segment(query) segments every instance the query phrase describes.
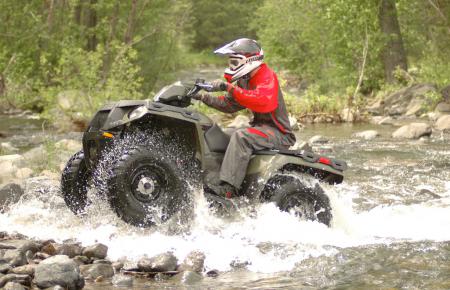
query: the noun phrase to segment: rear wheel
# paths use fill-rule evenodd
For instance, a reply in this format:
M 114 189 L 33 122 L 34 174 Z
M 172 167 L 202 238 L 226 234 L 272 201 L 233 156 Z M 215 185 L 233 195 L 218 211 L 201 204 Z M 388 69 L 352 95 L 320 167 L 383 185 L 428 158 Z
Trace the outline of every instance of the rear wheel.
M 151 226 L 167 220 L 188 203 L 187 184 L 182 177 L 181 169 L 175 158 L 168 157 L 159 151 L 144 145 L 136 145 L 123 153 L 121 157 L 112 165 L 111 174 L 107 182 L 108 188 L 108 195 L 111 206 L 120 217 L 126 222 L 138 226 Z
M 292 212 L 302 220 L 316 220 L 329 226 L 332 218 L 330 203 L 328 198 L 319 184 L 311 185 L 307 182 L 302 180 L 304 176 L 299 176 L 298 178 L 290 176 L 275 176 L 264 191 L 263 195 L 266 200 L 273 202 L 283 211 Z
M 87 168 L 85 158 L 82 150 L 72 156 L 67 163 L 63 171 L 61 181 L 61 189 L 64 200 L 66 204 L 70 209 L 70 210 L 76 214 L 79 214 L 83 212 L 89 203 L 87 196 L 88 184 L 90 176 L 90 173 Z

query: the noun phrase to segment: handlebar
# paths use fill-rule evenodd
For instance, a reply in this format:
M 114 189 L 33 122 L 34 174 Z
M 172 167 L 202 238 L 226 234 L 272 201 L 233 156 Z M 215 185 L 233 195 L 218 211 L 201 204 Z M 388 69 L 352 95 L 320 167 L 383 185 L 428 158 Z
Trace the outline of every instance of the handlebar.
M 210 92 L 212 91 L 213 86 L 209 83 L 202 79 L 197 79 L 195 82 L 194 86 L 187 94 L 188 97 L 191 97 L 199 92 L 199 91 L 204 90 Z

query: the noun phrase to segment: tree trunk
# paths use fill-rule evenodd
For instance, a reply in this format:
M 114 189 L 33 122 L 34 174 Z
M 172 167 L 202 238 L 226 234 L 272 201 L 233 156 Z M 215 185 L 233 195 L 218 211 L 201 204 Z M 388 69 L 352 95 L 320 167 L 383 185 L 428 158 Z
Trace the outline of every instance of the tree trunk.
M 97 15 L 96 10 L 94 6 L 97 2 L 97 0 L 90 0 L 90 2 L 87 9 L 86 26 L 87 30 L 87 50 L 89 51 L 93 51 L 96 49 L 97 43 L 95 28 L 97 24 Z
M 128 44 L 131 43 L 133 36 L 134 27 L 136 18 L 137 2 L 137 0 L 132 0 L 132 4 L 130 14 L 129 13 L 128 23 L 126 31 L 124 38 L 124 42 Z
M 381 0 L 381 5 L 379 13 L 379 22 L 382 33 L 386 36 L 386 42 L 382 54 L 382 60 L 384 65 L 385 79 L 388 83 L 393 83 L 395 80 L 394 71 L 398 68 L 405 70 L 407 70 L 407 60 L 397 16 L 396 4 L 396 0 Z

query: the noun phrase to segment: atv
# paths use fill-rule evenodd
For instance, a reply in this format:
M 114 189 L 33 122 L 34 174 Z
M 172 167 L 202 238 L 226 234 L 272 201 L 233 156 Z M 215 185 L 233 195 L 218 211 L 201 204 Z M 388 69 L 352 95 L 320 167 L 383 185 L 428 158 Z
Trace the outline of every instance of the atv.
M 125 222 L 138 226 L 148 227 L 166 221 L 190 202 L 190 194 L 189 181 L 199 184 L 203 187 L 205 196 L 212 206 L 229 209 L 235 205 L 234 201 L 215 195 L 207 186 L 218 174 L 230 137 L 220 127 L 204 114 L 188 108 L 191 103 L 191 97 L 202 90 L 210 91 L 211 85 L 200 79 L 191 84 L 177 82 L 164 88 L 157 93 L 153 100 L 125 100 L 106 105 L 97 112 L 82 137 L 83 149 L 74 155 L 68 162 L 62 174 L 61 186 L 62 194 L 67 205 L 75 214 L 83 213 L 89 204 L 88 190 L 96 176 L 96 168 L 101 165 L 106 173 L 102 175 L 104 193 L 111 207 Z M 318 221 L 330 226 L 332 215 L 329 199 L 317 181 L 333 184 L 340 184 L 343 180 L 343 172 L 347 166 L 345 162 L 315 154 L 309 151 L 280 149 L 254 152 L 248 167 L 244 182 L 237 194 L 249 201 L 266 202 L 274 202 L 281 210 L 295 213 L 299 218 Z

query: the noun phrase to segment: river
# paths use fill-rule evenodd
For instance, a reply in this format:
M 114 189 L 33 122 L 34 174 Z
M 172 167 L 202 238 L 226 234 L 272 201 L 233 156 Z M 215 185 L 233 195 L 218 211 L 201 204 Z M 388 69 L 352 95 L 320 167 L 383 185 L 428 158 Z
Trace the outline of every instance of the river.
M 331 140 L 326 146 L 330 155 L 347 161 L 349 167 L 343 183 L 337 186 L 323 185 L 332 203 L 333 217 L 331 228 L 315 222 L 300 221 L 294 216 L 280 211 L 272 204 L 261 205 L 254 209 L 241 209 L 238 215 L 230 220 L 217 217 L 210 213 L 201 192 L 195 190 L 195 217 L 188 230 L 175 235 L 165 228 L 154 230 L 136 228 L 125 224 L 111 212 L 103 201 L 96 202 L 86 218 L 75 217 L 66 207 L 58 191 L 46 191 L 43 184 L 41 194 L 24 198 L 5 213 L 0 213 L 0 230 L 22 233 L 31 237 L 60 240 L 74 239 L 88 245 L 97 241 L 109 245 L 108 257 L 113 260 L 124 258 L 133 262 L 145 255 L 149 256 L 172 250 L 180 261 L 192 250 L 200 250 L 206 254 L 205 266 L 207 270 L 216 269 L 221 272 L 217 278 L 207 277 L 191 287 L 198 289 L 315 289 L 319 288 L 360 289 L 450 289 L 450 135 L 435 134 L 429 139 L 412 141 L 392 139 L 390 135 L 395 127 L 363 124 L 345 125 L 309 125 L 297 134 L 298 139 L 305 140 L 314 135 L 320 134 Z M 16 124 L 15 135 L 8 140 L 27 149 L 30 145 L 25 142 L 40 132 L 40 123 L 35 120 L 15 120 L 2 118 L 2 130 L 7 130 Z M 174 281 L 152 281 L 136 279 L 133 289 L 152 288 L 186 288 Z M 352 133 L 375 128 L 382 136 L 369 141 L 352 138 Z M 111 289 L 111 283 L 88 283 L 85 289 Z

